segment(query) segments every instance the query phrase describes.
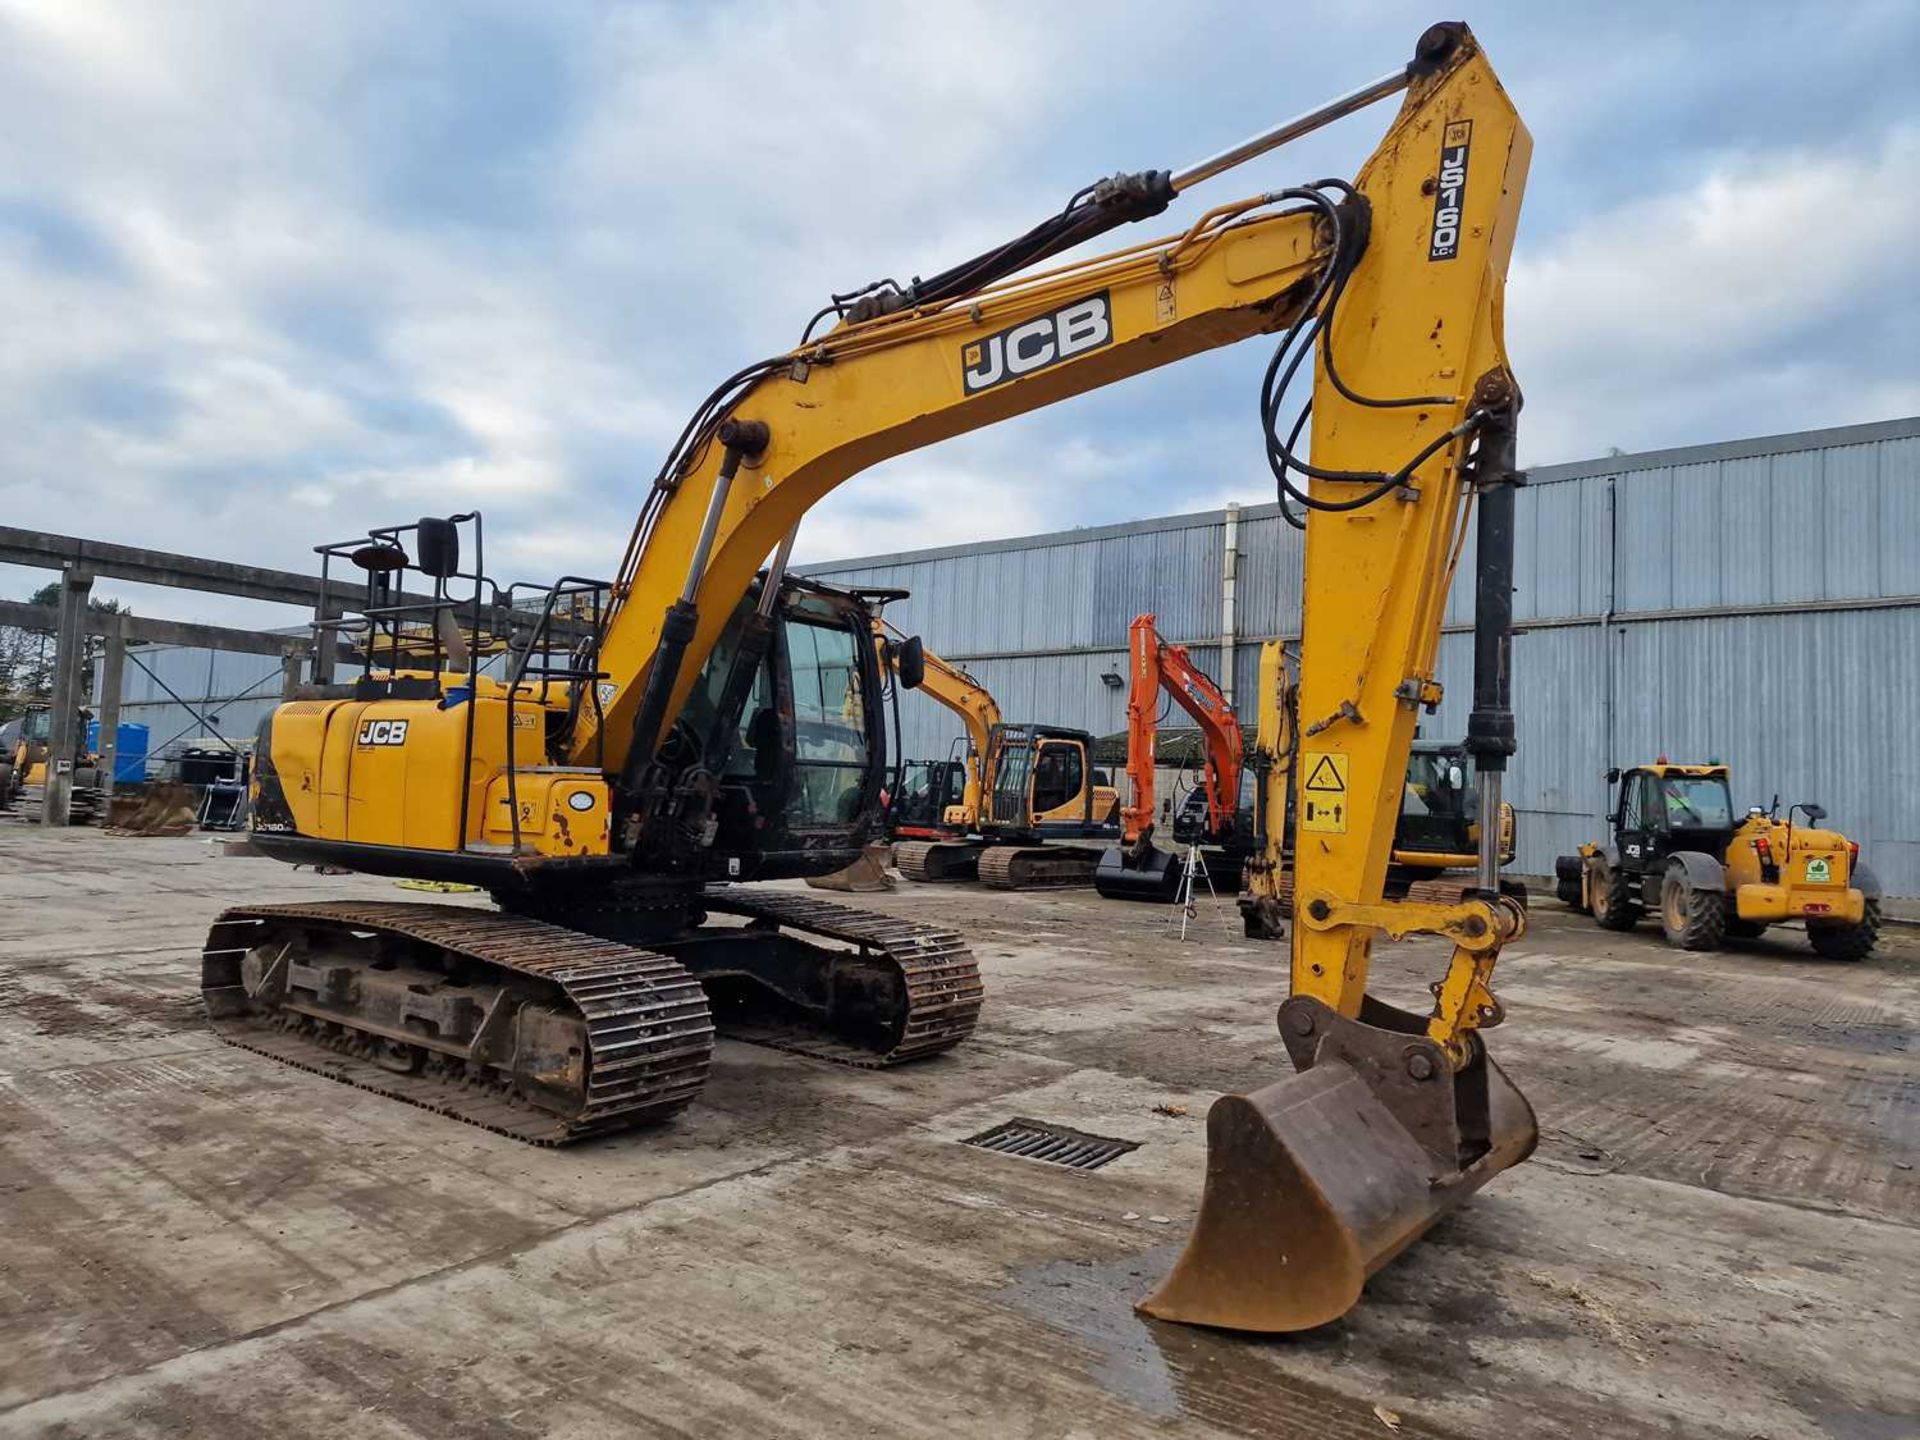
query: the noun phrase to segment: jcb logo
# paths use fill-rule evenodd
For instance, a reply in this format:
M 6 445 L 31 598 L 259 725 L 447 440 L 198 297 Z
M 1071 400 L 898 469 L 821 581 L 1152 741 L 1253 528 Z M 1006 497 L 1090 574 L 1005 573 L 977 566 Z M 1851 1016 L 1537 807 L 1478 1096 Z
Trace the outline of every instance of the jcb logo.
M 962 351 L 964 393 L 975 394 L 1112 343 L 1109 292 L 1103 291 L 1050 313 L 1012 326 L 984 339 L 966 344 Z
M 1462 221 L 1470 145 L 1471 121 L 1458 121 L 1448 125 L 1444 133 L 1439 172 L 1434 193 L 1435 205 L 1429 256 L 1430 261 L 1450 259 L 1457 255 Z
M 356 736 L 356 744 L 360 746 L 398 746 L 406 743 L 409 721 L 402 719 L 398 720 L 364 720 Z

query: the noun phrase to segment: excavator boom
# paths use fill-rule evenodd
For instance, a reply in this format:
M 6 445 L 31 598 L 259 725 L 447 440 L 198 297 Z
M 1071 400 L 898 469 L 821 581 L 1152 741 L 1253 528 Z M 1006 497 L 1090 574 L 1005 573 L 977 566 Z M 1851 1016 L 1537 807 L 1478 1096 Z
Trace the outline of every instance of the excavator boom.
M 1164 692 L 1199 725 L 1205 752 L 1202 779 L 1208 807 L 1208 835 L 1218 838 L 1231 828 L 1238 801 L 1244 750 L 1240 721 L 1218 684 L 1192 661 L 1186 646 L 1166 643 L 1158 633 L 1155 615 L 1142 613 L 1130 625 L 1131 688 L 1128 706 L 1128 773 L 1133 799 L 1123 810 L 1123 842 L 1133 844 L 1154 821 L 1155 789 L 1155 741 L 1160 695 Z
M 876 614 L 872 622 L 874 641 L 881 668 L 949 710 L 961 720 L 967 734 L 966 778 L 961 807 L 963 815 L 943 817 L 950 823 L 969 829 L 978 823 L 993 732 L 1001 723 L 1001 711 L 990 691 L 969 673 L 935 654 Z M 903 672 L 902 659 L 910 653 L 920 657 L 910 682 Z
M 1413 373 L 1424 377 L 1414 394 L 1442 394 L 1448 404 L 1376 411 L 1331 397 L 1326 418 L 1315 420 L 1315 444 L 1443 472 L 1459 446 L 1476 379 L 1460 370 L 1470 339 L 1497 331 L 1497 299 L 1478 282 L 1493 243 L 1503 266 L 1511 230 L 1492 226 L 1496 209 L 1519 203 L 1507 177 L 1524 171 L 1526 134 L 1464 25 L 1429 30 L 1405 70 L 1314 112 L 1320 124 L 1401 88 L 1408 100 L 1356 186 L 1294 187 L 1212 207 L 1180 234 L 1032 274 L 981 268 L 982 283 L 960 290 L 930 282 L 869 317 L 858 307 L 825 338 L 737 371 L 702 407 L 661 469 L 628 547 L 600 654 L 610 691 L 599 715 L 583 716 L 570 740 L 574 757 L 602 756 L 610 769 L 636 768 L 683 702 L 752 576 L 811 507 L 845 479 L 881 461 L 1214 349 L 1307 322 L 1330 296 L 1326 282 L 1364 245 L 1377 259 L 1347 286 L 1340 318 L 1351 382 L 1388 386 Z M 1179 191 L 1313 126 L 1302 120 L 1168 177 L 1152 171 L 1110 208 L 1123 219 L 1154 213 Z M 1435 220 L 1442 126 L 1479 127 L 1466 205 L 1482 224 Z M 1343 201 L 1356 213 L 1334 254 L 1330 217 Z

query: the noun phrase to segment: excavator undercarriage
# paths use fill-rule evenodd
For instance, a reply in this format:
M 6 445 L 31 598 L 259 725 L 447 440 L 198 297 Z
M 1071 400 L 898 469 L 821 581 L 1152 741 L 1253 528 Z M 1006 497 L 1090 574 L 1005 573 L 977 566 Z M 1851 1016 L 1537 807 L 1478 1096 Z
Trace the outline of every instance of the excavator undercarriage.
M 973 1029 L 985 993 L 971 953 L 956 933 L 782 892 L 738 892 L 717 886 L 695 897 L 695 908 L 602 898 L 545 905 L 516 896 L 505 913 L 451 905 L 343 902 L 235 908 L 215 921 L 203 952 L 202 993 L 217 1034 L 245 1048 L 534 1143 L 560 1144 L 670 1117 L 695 1100 L 706 1080 L 715 1034 L 869 1069 L 934 1055 L 964 1040 Z M 745 923 L 704 924 L 703 911 Z

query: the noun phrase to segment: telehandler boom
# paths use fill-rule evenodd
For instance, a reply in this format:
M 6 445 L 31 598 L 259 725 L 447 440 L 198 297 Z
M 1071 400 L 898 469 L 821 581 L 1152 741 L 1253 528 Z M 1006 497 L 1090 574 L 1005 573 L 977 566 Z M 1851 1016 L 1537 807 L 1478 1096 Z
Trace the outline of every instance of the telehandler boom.
M 281 705 L 263 725 L 255 774 L 254 842 L 278 858 L 484 885 L 501 908 L 335 902 L 245 906 L 219 917 L 207 942 L 202 989 L 219 1034 L 282 1060 L 543 1144 L 672 1116 L 700 1092 L 716 1029 L 870 1067 L 937 1053 L 971 1033 L 983 990 L 960 936 L 783 892 L 740 893 L 725 881 L 825 873 L 851 862 L 878 823 L 886 750 L 879 678 L 860 600 L 786 575 L 795 526 L 832 488 L 879 461 L 1255 335 L 1280 335 L 1260 389 L 1260 445 L 1307 532 L 1291 986 L 1279 1023 L 1300 1076 L 1218 1102 L 1210 1116 L 1207 1193 L 1185 1256 L 1144 1308 L 1165 1318 L 1262 1331 L 1314 1326 L 1354 1304 L 1362 1279 L 1534 1142 L 1531 1112 L 1488 1057 L 1479 1030 L 1501 1017 L 1490 975 L 1524 913 L 1499 895 L 1497 827 L 1484 827 L 1479 891 L 1451 905 L 1387 900 L 1382 890 L 1416 712 L 1440 700 L 1434 661 L 1446 591 L 1470 507 L 1478 505 L 1475 705 L 1468 732 L 1491 813 L 1513 734 L 1506 678 L 1517 390 L 1503 350 L 1501 296 L 1532 144 L 1467 27 L 1442 23 L 1423 34 L 1410 64 L 1196 165 L 1101 180 L 1020 237 L 926 280 L 871 286 L 822 310 L 833 329 L 731 374 L 700 404 L 658 471 L 616 575 L 520 591 L 484 579 L 477 515 L 378 529 L 323 551 L 366 575 L 356 641 L 369 665 L 355 685 Z M 1300 134 L 1402 91 L 1401 109 L 1357 178 L 1270 189 L 1208 209 L 1178 234 L 1042 269 L 1037 266 Z M 1373 939 L 1428 933 L 1449 937 L 1454 955 L 1427 1016 L 1387 1008 L 1366 992 Z M 1312 401 L 1283 414 L 1299 369 L 1311 364 Z M 505 631 L 504 674 L 480 666 Z

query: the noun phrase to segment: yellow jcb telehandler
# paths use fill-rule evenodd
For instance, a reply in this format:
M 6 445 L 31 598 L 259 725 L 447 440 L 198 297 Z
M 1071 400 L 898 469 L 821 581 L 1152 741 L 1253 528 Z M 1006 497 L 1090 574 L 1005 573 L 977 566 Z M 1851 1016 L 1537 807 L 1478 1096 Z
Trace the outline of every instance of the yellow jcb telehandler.
M 1752 807 L 1736 823 L 1729 788 L 1729 769 L 1721 764 L 1672 764 L 1663 755 L 1653 764 L 1608 772 L 1609 783 L 1621 786 L 1611 816 L 1612 842 L 1587 845 L 1555 862 L 1557 897 L 1608 930 L 1631 931 L 1649 910 L 1657 911 L 1668 944 L 1689 951 L 1717 950 L 1726 938 L 1755 939 L 1773 923 L 1802 920 L 1814 951 L 1829 959 L 1860 960 L 1872 952 L 1879 934 L 1881 889 L 1875 875 L 1859 858 L 1859 845 L 1837 831 L 1817 828 L 1827 812 L 1815 803 L 1796 803 L 1780 818 L 1777 796 L 1770 808 Z M 1795 811 L 1805 814 L 1806 823 L 1794 824 Z

